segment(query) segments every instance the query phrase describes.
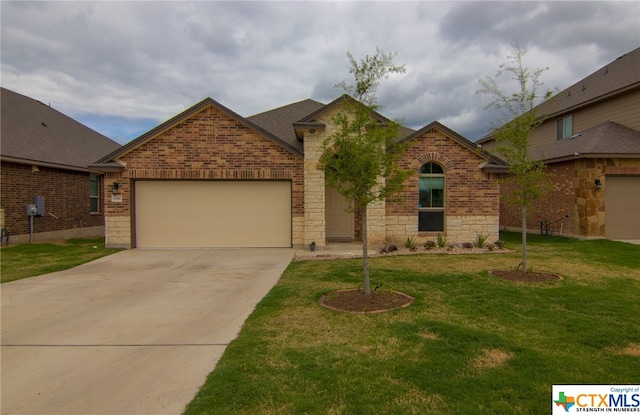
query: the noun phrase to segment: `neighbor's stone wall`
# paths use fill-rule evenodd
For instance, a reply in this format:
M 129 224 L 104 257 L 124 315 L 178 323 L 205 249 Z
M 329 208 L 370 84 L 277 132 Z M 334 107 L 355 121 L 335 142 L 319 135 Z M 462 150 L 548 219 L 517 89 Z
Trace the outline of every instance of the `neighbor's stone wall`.
M 417 241 L 434 240 L 439 233 L 444 234 L 450 243 L 474 242 L 478 233 L 490 235 L 489 240 L 498 239 L 500 187 L 497 175 L 482 172 L 478 166 L 485 161 L 482 157 L 436 129 L 431 129 L 412 141 L 400 163 L 403 168 L 412 170 L 414 174 L 410 176 L 402 193 L 400 203 L 386 202 L 386 239 L 400 244 L 408 237 L 415 237 Z M 420 167 L 428 161 L 436 162 L 443 167 L 445 174 L 445 232 L 418 232 L 418 175 Z
M 302 157 L 287 150 L 278 144 L 262 136 L 215 107 L 209 106 L 126 154 L 120 160 L 125 167 L 123 172 L 105 174 L 105 189 L 111 189 L 113 182 L 119 182 L 122 202 L 115 202 L 110 195 L 105 204 L 106 220 L 106 240 L 109 245 L 131 247 L 134 226 L 132 207 L 135 180 L 144 179 L 225 180 L 287 180 L 292 182 L 292 232 L 294 245 L 303 243 L 301 223 L 304 212 L 304 173 Z
M 527 221 L 528 230 L 535 233 L 540 233 L 540 221 L 557 222 L 548 226 L 549 232 L 589 238 L 605 237 L 606 209 L 605 203 L 606 193 L 606 175 L 640 175 L 640 159 L 599 159 L 581 159 L 547 165 L 546 170 L 548 174 L 549 191 L 539 199 L 535 201 L 528 212 Z M 512 206 L 506 202 L 506 198 L 513 190 L 513 184 L 506 178 L 503 183 L 501 190 L 503 197 L 501 204 L 501 227 L 512 229 L 521 229 L 521 219 L 520 208 Z M 595 178 L 600 179 L 602 186 L 601 191 L 596 190 Z M 558 221 L 566 215 L 570 217 Z

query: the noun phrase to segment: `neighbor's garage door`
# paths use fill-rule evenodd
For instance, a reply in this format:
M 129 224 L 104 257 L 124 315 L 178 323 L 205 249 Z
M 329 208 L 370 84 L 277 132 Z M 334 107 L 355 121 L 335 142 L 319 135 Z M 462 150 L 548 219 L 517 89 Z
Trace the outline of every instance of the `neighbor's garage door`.
M 179 181 L 135 181 L 135 238 L 137 247 L 291 247 L 291 182 L 269 181 Z
M 640 177 L 608 177 L 606 179 L 606 196 L 605 203 L 606 237 L 609 239 L 640 239 Z

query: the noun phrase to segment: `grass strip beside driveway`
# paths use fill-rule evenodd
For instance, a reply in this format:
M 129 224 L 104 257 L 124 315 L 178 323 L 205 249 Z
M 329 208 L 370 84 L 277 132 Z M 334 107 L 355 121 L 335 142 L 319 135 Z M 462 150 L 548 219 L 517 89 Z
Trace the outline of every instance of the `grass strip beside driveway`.
M 71 268 L 120 251 L 119 249 L 109 249 L 104 247 L 104 238 L 98 239 L 71 239 L 53 243 L 37 243 L 3 246 L 0 251 L 1 255 L 0 266 L 1 282 L 3 283 Z
M 550 413 L 552 384 L 637 383 L 640 366 L 640 247 L 611 241 L 588 241 L 531 235 L 528 260 L 535 271 L 556 272 L 564 277 L 560 281 L 532 284 L 516 283 L 489 276 L 490 269 L 508 269 L 517 265 L 521 254 L 453 255 L 413 255 L 375 258 L 371 260 L 372 284 L 407 293 L 417 299 L 409 308 L 373 315 L 355 315 L 333 312 L 317 305 L 321 296 L 335 290 L 361 286 L 361 259 L 293 262 L 273 289 L 256 308 L 188 408 L 186 414 L 533 414 Z M 503 234 L 508 248 L 519 249 L 519 234 Z

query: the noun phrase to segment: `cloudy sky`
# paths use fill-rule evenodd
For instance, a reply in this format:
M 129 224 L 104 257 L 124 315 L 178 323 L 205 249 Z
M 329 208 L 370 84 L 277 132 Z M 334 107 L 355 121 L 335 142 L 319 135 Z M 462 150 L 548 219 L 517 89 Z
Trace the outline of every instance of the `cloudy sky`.
M 524 64 L 530 68 L 550 67 L 542 76 L 546 87 L 563 89 L 640 45 L 640 2 L 488 2 L 484 1 L 424 2 L 290 2 L 205 1 L 193 2 L 141 1 L 119 2 L 57 2 L 1 1 L 1 86 L 43 102 L 123 144 L 208 96 L 241 115 L 248 116 L 308 98 L 327 103 L 344 93 L 333 85 L 344 80 L 350 82 L 348 50 L 358 59 L 377 50 L 397 53 L 394 63 L 406 65 L 406 73 L 383 81 L 377 94 L 385 116 L 401 120 L 409 127 L 418 128 L 437 120 L 473 141 L 487 133 L 498 115 L 484 109 L 488 99 L 477 94 L 480 78 L 495 74 L 513 42 L 528 49 Z

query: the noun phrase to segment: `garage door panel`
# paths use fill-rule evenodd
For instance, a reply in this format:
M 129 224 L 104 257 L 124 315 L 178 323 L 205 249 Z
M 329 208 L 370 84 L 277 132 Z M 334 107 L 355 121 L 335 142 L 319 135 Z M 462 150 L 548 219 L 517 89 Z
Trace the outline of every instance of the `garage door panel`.
M 265 181 L 137 181 L 135 190 L 136 242 L 137 247 L 291 247 L 291 182 Z
M 610 239 L 640 239 L 640 177 L 631 176 L 627 177 L 613 177 L 606 177 L 605 191 L 606 191 L 605 201 L 606 221 L 606 237 Z

